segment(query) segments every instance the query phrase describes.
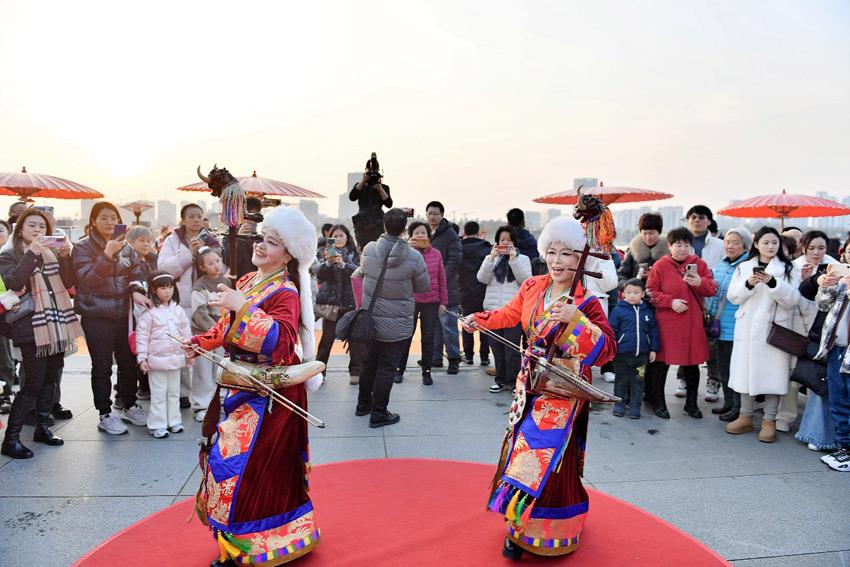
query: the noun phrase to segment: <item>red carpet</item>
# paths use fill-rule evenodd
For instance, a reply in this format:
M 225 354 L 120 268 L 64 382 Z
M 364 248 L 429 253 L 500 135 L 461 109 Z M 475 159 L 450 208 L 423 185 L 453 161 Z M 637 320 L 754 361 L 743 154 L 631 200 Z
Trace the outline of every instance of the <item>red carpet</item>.
M 411 566 L 418 565 L 461 566 L 512 565 L 500 555 L 504 534 L 502 517 L 484 510 L 493 466 L 450 461 L 402 459 L 356 461 L 316 466 L 310 480 L 323 542 L 315 551 L 295 562 L 298 566 Z M 591 490 L 590 512 L 579 550 L 559 560 L 525 555 L 522 563 L 544 565 L 642 566 L 713 567 L 727 564 L 720 556 L 677 528 L 629 504 Z M 144 519 L 110 538 L 78 561 L 77 567 L 136 566 L 171 566 L 204 567 L 217 556 L 217 547 L 206 528 L 196 519 L 185 523 L 193 508 L 193 499 L 187 499 Z

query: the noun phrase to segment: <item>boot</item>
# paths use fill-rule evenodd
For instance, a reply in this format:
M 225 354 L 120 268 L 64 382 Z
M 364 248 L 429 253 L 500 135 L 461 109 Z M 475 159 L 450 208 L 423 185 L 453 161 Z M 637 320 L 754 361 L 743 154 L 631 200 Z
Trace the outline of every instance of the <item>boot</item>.
M 28 411 L 26 400 L 19 394 L 18 398 L 12 406 L 2 447 L 0 447 L 0 454 L 16 459 L 28 459 L 34 456 L 33 452 L 20 442 L 20 433 L 24 423 L 25 416 Z
M 35 428 L 33 439 L 34 442 L 44 443 L 50 446 L 60 446 L 64 444 L 63 438 L 54 435 L 47 424 L 48 413 L 44 412 L 38 412 L 38 419 L 39 421 Z
M 684 408 L 684 412 L 688 415 L 693 418 L 701 419 L 703 416 L 697 405 L 698 392 L 699 374 L 695 377 L 688 374 L 686 377 L 686 402 Z
M 0 415 L 5 415 L 10 413 L 11 409 L 11 405 L 12 405 L 10 397 L 7 395 L 0 395 Z
M 761 429 L 758 435 L 758 440 L 765 443 L 772 443 L 775 441 L 776 431 L 776 424 L 775 420 L 763 419 Z
M 422 381 L 423 385 L 432 385 L 433 381 L 430 369 L 423 369 L 422 372 Z
M 503 557 L 512 561 L 517 561 L 521 560 L 523 553 L 523 549 L 514 543 L 508 538 L 506 538 L 504 546 L 502 552 Z
M 654 412 L 656 416 L 662 419 L 670 419 L 670 415 L 666 405 L 666 398 L 664 388 L 666 379 L 666 375 L 662 376 L 653 376 L 654 402 L 655 400 Z
M 735 421 L 728 423 L 726 427 L 726 432 L 732 434 L 736 435 L 754 431 L 752 420 L 752 416 L 740 415 Z

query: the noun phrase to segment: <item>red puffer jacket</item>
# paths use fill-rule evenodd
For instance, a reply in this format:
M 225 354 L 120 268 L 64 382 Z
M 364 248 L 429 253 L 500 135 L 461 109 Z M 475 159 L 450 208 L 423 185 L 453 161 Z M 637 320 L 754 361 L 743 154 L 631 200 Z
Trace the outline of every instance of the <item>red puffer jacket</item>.
M 417 249 L 423 256 L 430 278 L 430 286 L 429 291 L 421 294 L 414 294 L 414 299 L 416 303 L 436 303 L 442 305 L 448 305 L 448 291 L 446 275 L 441 253 L 436 249 L 430 246 L 423 251 Z

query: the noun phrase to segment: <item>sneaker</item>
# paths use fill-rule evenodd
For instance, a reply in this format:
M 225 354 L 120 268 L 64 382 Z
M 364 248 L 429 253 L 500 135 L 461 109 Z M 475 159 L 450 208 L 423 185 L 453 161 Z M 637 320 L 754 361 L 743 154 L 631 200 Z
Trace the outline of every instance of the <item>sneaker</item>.
M 99 422 L 97 428 L 102 431 L 112 435 L 120 435 L 128 433 L 128 429 L 115 414 L 109 413 L 100 416 Z
M 179 403 L 180 409 L 187 409 L 191 407 L 191 403 L 190 402 L 189 397 L 180 397 L 179 399 Z
M 137 400 L 150 400 L 150 391 L 146 391 L 138 390 L 136 394 L 136 396 Z
M 170 427 L 169 426 L 169 430 L 171 433 L 178 434 L 184 432 L 184 428 L 183 428 L 182 424 L 177 424 Z
M 136 426 L 147 426 L 146 415 L 137 403 L 128 409 L 123 410 L 121 420 L 125 423 L 132 424 Z
M 686 383 L 684 379 L 678 379 L 678 382 L 675 394 L 675 397 L 680 398 L 686 398 L 687 392 Z
M 621 402 L 619 402 L 614 404 L 613 409 L 612 411 L 614 416 L 619 417 L 623 417 L 625 414 L 624 404 Z
M 404 372 L 402 371 L 397 370 L 394 374 L 393 378 L 393 382 L 397 384 L 401 383 L 403 382 Z
M 459 372 L 459 361 L 455 360 L 453 360 L 449 362 L 448 367 L 446 373 L 450 375 L 457 375 Z
M 371 413 L 371 408 L 369 407 L 357 405 L 355 411 L 355 415 L 359 417 L 359 416 L 363 416 L 368 415 Z
M 602 375 L 603 380 L 607 383 L 614 383 L 615 381 L 615 374 L 612 372 L 603 372 Z
M 0 399 L 0 415 L 5 415 L 10 413 L 11 409 L 11 399 L 7 396 L 2 396 Z
M 371 428 L 378 428 L 397 423 L 401 420 L 399 414 L 392 413 L 388 411 L 383 414 L 385 415 L 379 416 L 377 420 L 374 413 L 370 419 L 369 426 Z
M 718 393 L 720 385 L 717 381 L 713 380 L 707 380 L 706 392 L 704 398 L 705 401 L 710 402 L 716 402 L 718 399 Z
M 839 450 L 821 458 L 822 461 L 834 470 L 841 472 L 850 472 L 850 450 L 846 449 L 839 449 Z
M 808 443 L 807 446 L 808 449 L 812 451 L 819 452 L 820 452 L 820 450 L 817 445 L 811 444 L 813 443 Z
M 124 408 L 123 402 L 119 399 L 117 397 L 112 405 L 113 408 L 119 410 L 123 410 Z
M 471 357 L 464 357 L 464 363 L 468 365 L 473 365 L 474 363 L 474 358 L 470 356 Z
M 486 358 L 481 358 L 480 365 L 483 366 L 488 366 L 490 365 L 490 361 L 489 358 L 484 357 Z
M 59 403 L 54 403 L 51 412 L 55 419 L 68 420 L 72 419 L 73 415 L 72 411 L 67 409 Z
M 154 438 L 161 439 L 167 438 L 169 435 L 169 433 L 167 429 L 156 429 L 154 430 L 150 430 L 150 433 Z
M 433 381 L 432 376 L 430 370 L 423 370 L 422 375 L 422 381 L 423 385 L 429 386 L 433 384 Z
M 487 375 L 495 377 L 497 374 L 497 372 L 495 368 L 493 367 L 489 367 L 485 369 L 485 372 Z
M 203 422 L 205 418 L 206 414 L 206 410 L 201 410 L 194 412 L 194 420 L 197 422 Z
M 497 383 L 493 383 L 489 388 L 490 393 L 498 393 L 509 390 L 509 388 L 505 385 Z

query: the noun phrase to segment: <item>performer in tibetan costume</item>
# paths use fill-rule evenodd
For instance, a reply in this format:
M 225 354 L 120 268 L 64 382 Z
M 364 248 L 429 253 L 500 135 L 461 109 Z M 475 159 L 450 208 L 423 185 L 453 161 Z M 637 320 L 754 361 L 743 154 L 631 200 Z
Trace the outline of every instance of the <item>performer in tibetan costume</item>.
M 519 560 L 524 550 L 538 555 L 553 556 L 569 554 L 577 548 L 588 510 L 588 496 L 581 482 L 590 403 L 586 399 L 553 396 L 543 392 L 531 392 L 530 383 L 536 360 L 530 353 L 553 352 L 551 360 L 590 382 L 592 365 L 601 366 L 616 355 L 616 341 L 598 299 L 577 286 L 570 302 L 569 295 L 575 273 L 586 239 L 580 223 L 563 216 L 546 224 L 538 242 L 538 249 L 548 266 L 548 274 L 527 279 L 513 300 L 501 309 L 471 315 L 464 321 L 468 329 L 500 329 L 522 324 L 530 344 L 517 379 L 508 427 L 488 506 L 491 511 L 504 514 L 507 524 L 507 536 L 503 556 Z
M 309 460 L 307 422 L 287 408 L 272 404 L 272 398 L 253 391 L 230 390 L 223 402 L 215 395 L 208 411 L 204 434 L 209 442 L 201 454 L 201 465 L 205 474 L 198 494 L 198 514 L 209 525 L 220 547 L 220 558 L 211 565 L 280 565 L 308 553 L 319 543 L 319 531 L 308 489 Z M 219 298 L 210 303 L 227 311 L 210 331 L 185 341 L 188 354 L 193 354 L 190 344 L 210 351 L 223 346 L 240 362 L 269 367 L 294 364 L 314 358 L 313 315 L 308 269 L 316 250 L 316 230 L 297 209 L 277 208 L 267 215 L 261 230 L 263 241 L 254 245 L 252 261 L 259 271 L 242 276 L 234 290 L 220 285 Z M 285 382 L 273 384 L 275 390 L 302 408 L 307 407 L 307 391 L 315 390 L 321 383 L 323 375 L 319 374 L 304 382 L 292 385 Z M 299 356 L 297 344 L 300 337 L 302 351 Z

